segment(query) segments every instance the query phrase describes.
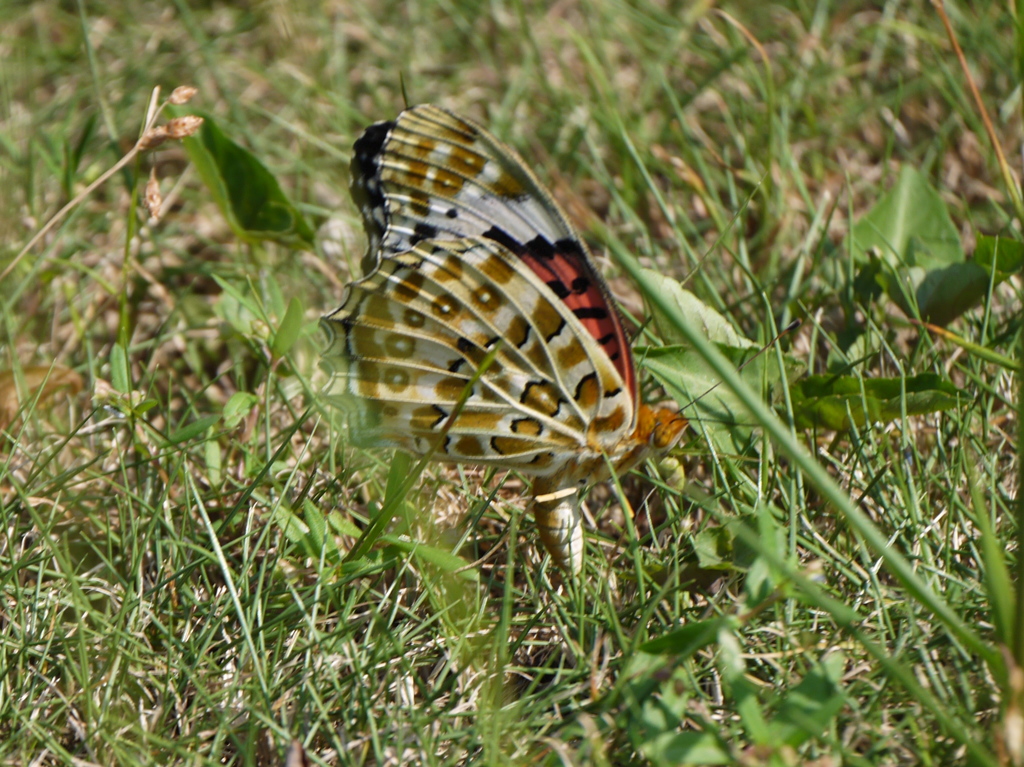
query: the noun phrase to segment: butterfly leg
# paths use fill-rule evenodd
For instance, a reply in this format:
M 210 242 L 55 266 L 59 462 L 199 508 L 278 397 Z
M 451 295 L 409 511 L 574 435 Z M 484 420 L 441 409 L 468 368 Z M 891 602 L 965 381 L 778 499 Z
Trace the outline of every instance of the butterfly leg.
M 542 543 L 556 565 L 573 574 L 579 573 L 582 567 L 583 545 L 582 517 L 580 509 L 581 502 L 577 488 L 573 487 L 564 488 L 538 478 L 534 485 L 534 499 L 532 505 L 538 532 Z

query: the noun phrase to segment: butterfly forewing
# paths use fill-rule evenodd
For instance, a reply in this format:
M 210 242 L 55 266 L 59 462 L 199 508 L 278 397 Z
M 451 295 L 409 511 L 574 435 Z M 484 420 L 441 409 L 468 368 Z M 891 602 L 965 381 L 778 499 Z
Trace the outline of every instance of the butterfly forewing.
M 352 192 L 361 210 L 370 241 L 369 255 L 404 252 L 424 239 L 453 239 L 478 235 L 495 241 L 517 254 L 584 323 L 618 370 L 630 397 L 636 398 L 635 374 L 627 339 L 605 283 L 593 266 L 586 246 L 553 199 L 515 152 L 473 123 L 434 106 L 423 105 L 405 111 L 394 121 L 374 124 L 356 141 L 352 167 Z
M 403 112 L 396 121 L 374 124 L 356 143 L 353 164 L 353 185 L 366 190 L 363 216 L 384 232 L 382 250 L 393 252 L 406 250 L 418 241 L 429 237 L 449 239 L 484 234 L 493 228 L 503 231 L 508 237 L 524 245 L 539 236 L 553 243 L 564 238 L 579 239 L 559 209 L 516 154 L 477 126 L 440 108 L 424 105 Z M 383 218 L 374 209 L 383 205 Z

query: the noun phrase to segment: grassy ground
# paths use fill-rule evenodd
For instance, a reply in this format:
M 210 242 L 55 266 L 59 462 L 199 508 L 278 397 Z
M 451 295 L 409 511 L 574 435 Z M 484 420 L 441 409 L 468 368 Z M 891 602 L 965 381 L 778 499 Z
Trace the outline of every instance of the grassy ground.
M 0 10 L 0 442 L 0 757 L 6 764 L 278 764 L 295 738 L 312 764 L 1012 764 L 1021 748 L 1015 592 L 1002 560 L 1016 553 L 1013 377 L 1005 365 L 919 332 L 893 304 L 853 289 L 848 233 L 911 166 L 937 189 L 968 252 L 980 234 L 1021 235 L 1011 196 L 943 24 L 930 3 L 592 3 L 403 3 L 103 4 L 22 3 Z M 347 191 L 350 144 L 367 123 L 391 117 L 411 103 L 435 102 L 476 118 L 522 153 L 596 247 L 616 295 L 639 322 L 650 316 L 637 282 L 623 277 L 634 262 L 681 280 L 747 338 L 763 340 L 794 316 L 806 325 L 783 343 L 788 360 L 867 379 L 933 372 L 964 390 L 961 405 L 941 413 L 896 416 L 853 429 L 774 431 L 764 412 L 736 418 L 761 425 L 746 452 L 724 448 L 702 422 L 673 459 L 591 493 L 586 573 L 568 584 L 537 553 L 522 477 L 432 466 L 408 495 L 394 498 L 409 463 L 387 451 L 356 452 L 311 406 L 319 383 L 317 317 L 338 306 L 366 243 Z M 81 202 L 19 262 L 14 256 L 54 213 L 124 155 L 135 142 L 153 87 L 198 86 L 194 103 L 261 159 L 322 234 L 316 253 L 236 238 L 176 143 L 133 162 Z M 1019 166 L 1022 111 L 1012 17 L 996 3 L 945 6 L 1006 155 Z M 1012 355 L 1020 331 L 1018 294 L 1007 281 L 950 327 L 979 346 Z M 365 557 L 344 558 L 387 497 L 397 518 Z M 147 221 L 135 196 L 154 167 L 166 202 L 162 221 Z M 307 322 L 285 356 L 274 343 L 292 300 Z M 654 360 L 667 326 L 657 323 L 642 337 Z M 788 417 L 779 385 L 770 394 Z

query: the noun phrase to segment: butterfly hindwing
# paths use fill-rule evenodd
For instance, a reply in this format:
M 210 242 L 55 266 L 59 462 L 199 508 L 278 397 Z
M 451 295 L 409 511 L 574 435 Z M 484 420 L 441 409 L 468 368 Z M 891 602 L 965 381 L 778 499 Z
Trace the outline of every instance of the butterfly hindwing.
M 424 241 L 407 252 L 383 257 L 378 269 L 350 287 L 343 306 L 326 320 L 333 339 L 324 357 L 336 378 L 329 395 L 338 404 L 364 403 L 356 436 L 364 441 L 397 446 L 422 454 L 443 431 L 452 439 L 440 448 L 437 457 L 455 461 L 517 465 L 529 472 L 544 473 L 552 460 L 536 458 L 552 451 L 567 455 L 586 448 L 592 424 L 603 423 L 607 439 L 619 441 L 631 427 L 629 403 L 616 369 L 584 327 L 544 288 L 538 277 L 512 253 L 490 240 L 468 238 L 450 242 Z M 472 380 L 492 349 L 496 352 L 478 382 Z M 449 423 L 466 386 L 473 385 L 472 393 Z

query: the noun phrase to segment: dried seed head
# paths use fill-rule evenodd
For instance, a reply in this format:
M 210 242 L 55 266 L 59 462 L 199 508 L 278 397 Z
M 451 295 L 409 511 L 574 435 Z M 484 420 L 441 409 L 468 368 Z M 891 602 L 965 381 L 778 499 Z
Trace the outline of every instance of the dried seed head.
M 187 115 L 170 120 L 166 127 L 168 137 L 172 139 L 180 139 L 194 135 L 199 129 L 203 122 L 203 118 L 196 115 Z
M 161 214 L 162 198 L 154 167 L 151 171 L 150 177 L 146 185 L 144 197 L 144 204 L 150 216 L 154 221 L 159 220 Z
M 150 150 L 165 142 L 168 138 L 168 131 L 166 126 L 155 126 L 144 134 L 138 143 L 138 148 L 142 151 Z
M 173 105 L 182 105 L 188 103 L 199 90 L 193 86 L 178 86 L 172 93 L 168 99 L 168 102 Z

